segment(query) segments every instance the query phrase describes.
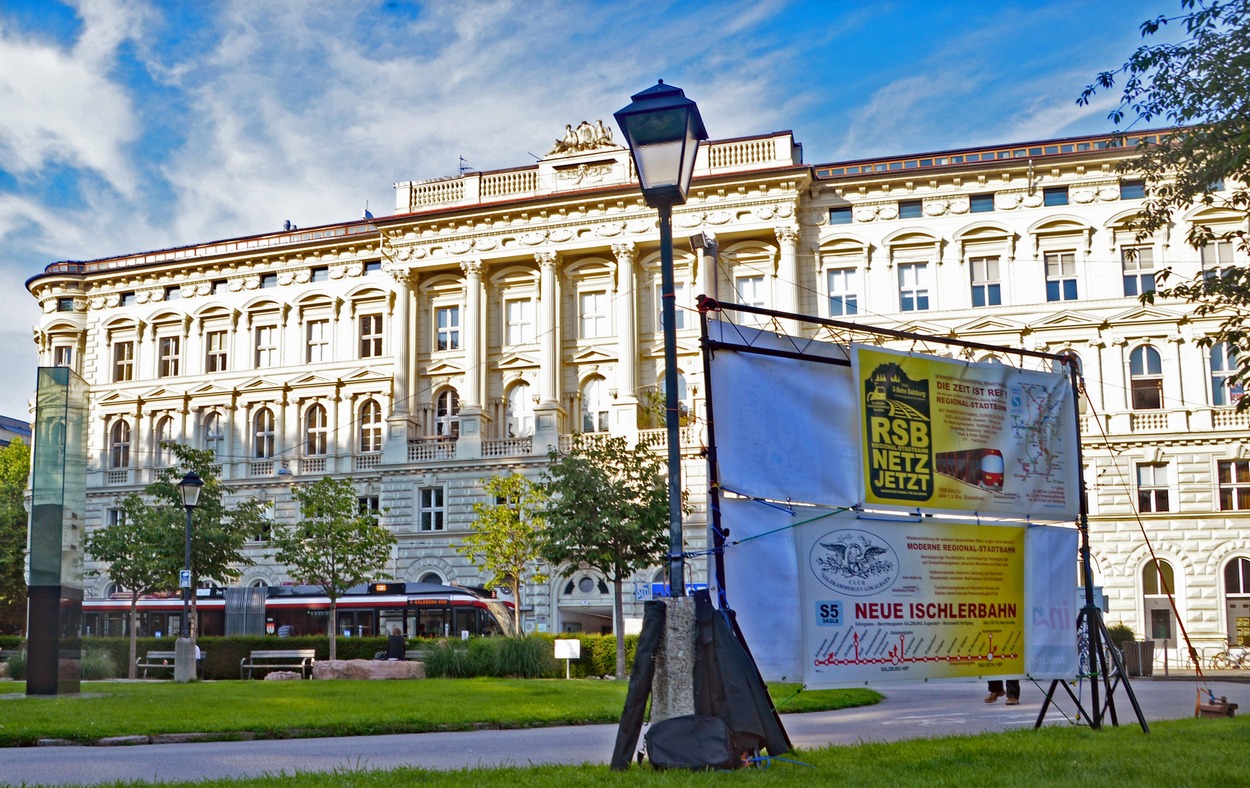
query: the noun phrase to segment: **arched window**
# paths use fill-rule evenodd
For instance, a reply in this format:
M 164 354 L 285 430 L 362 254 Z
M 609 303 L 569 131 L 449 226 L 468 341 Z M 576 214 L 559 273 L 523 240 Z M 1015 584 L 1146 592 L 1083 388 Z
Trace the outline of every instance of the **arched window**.
M 109 467 L 116 469 L 129 468 L 130 462 L 131 427 L 125 420 L 118 419 L 113 425 L 110 431 L 110 440 Z
M 677 378 L 677 393 L 679 421 L 685 427 L 690 421 L 691 404 L 689 397 L 689 392 L 684 374 L 679 371 Z M 662 378 L 659 384 L 659 403 L 662 409 L 667 407 L 667 392 L 666 381 Z M 661 426 L 667 425 L 662 412 L 659 421 Z
M 582 428 L 584 433 L 605 432 L 609 430 L 610 401 L 605 380 L 601 377 L 591 377 L 584 384 L 582 394 Z
M 214 412 L 206 415 L 203 424 L 203 448 L 214 452 L 215 457 L 220 455 L 224 436 L 222 426 L 222 420 L 220 414 Z
M 263 579 L 256 579 L 251 581 L 249 585 L 250 588 L 267 588 L 269 585 L 269 583 Z
M 327 454 L 328 438 L 328 424 L 326 408 L 319 404 L 315 404 L 308 408 L 305 414 L 305 456 L 321 456 Z
M 1143 345 L 1133 350 L 1130 355 L 1130 373 L 1131 407 L 1135 410 L 1156 410 L 1163 408 L 1162 393 L 1162 369 L 1160 353 L 1151 346 Z
M 1174 574 L 1170 563 L 1164 560 L 1159 560 L 1156 565 L 1156 561 L 1149 561 L 1143 566 L 1142 575 L 1143 594 L 1147 596 L 1165 596 L 1169 592 L 1175 592 Z
M 1168 593 L 1177 593 L 1173 568 L 1166 560 L 1146 562 L 1141 571 L 1143 600 L 1143 608 L 1145 612 L 1146 637 L 1150 639 L 1168 641 L 1168 646 L 1175 647 L 1173 618 Z
M 443 584 L 443 578 L 436 573 L 432 572 L 428 572 L 421 576 L 419 582 L 422 583 L 427 583 L 441 585 Z
M 1224 606 L 1227 614 L 1228 640 L 1230 645 L 1250 646 L 1250 558 L 1238 557 L 1229 561 L 1224 570 Z
M 1230 343 L 1218 343 L 1211 346 L 1210 353 L 1211 388 L 1211 403 L 1215 406 L 1226 406 L 1236 404 L 1243 394 L 1243 387 L 1233 381 L 1237 368 L 1236 350 Z
M 508 390 L 507 399 L 506 428 L 508 437 L 527 437 L 533 435 L 534 425 L 533 405 L 530 393 L 530 386 L 525 383 L 519 383 Z
M 257 459 L 273 459 L 275 452 L 275 423 L 272 411 L 267 408 L 261 408 L 256 414 L 253 421 L 254 431 L 254 449 L 253 456 Z
M 458 437 L 459 429 L 458 415 L 460 407 L 458 395 L 454 389 L 445 389 L 437 395 L 435 402 L 435 435 L 449 437 Z
M 174 439 L 173 433 L 174 419 L 170 416 L 164 416 L 157 421 L 155 429 L 155 445 L 156 458 L 159 465 L 166 466 L 173 465 L 175 461 L 175 455 L 171 447 Z
M 380 405 L 374 400 L 367 400 L 361 406 L 359 412 L 359 451 L 363 453 L 374 453 L 382 451 L 382 414 Z

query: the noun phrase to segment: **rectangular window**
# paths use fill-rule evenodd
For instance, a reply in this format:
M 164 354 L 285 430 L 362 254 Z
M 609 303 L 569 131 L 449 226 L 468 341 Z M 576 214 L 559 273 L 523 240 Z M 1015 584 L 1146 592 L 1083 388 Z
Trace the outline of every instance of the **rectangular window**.
M 759 275 L 736 276 L 735 283 L 735 289 L 737 293 L 738 302 L 744 305 L 767 308 L 766 282 L 764 276 Z M 764 317 L 756 315 L 745 315 L 740 318 L 744 323 L 762 325 L 765 321 Z
M 991 192 L 987 194 L 975 194 L 970 196 L 970 213 L 991 212 L 994 210 L 994 196 Z
M 921 218 L 923 214 L 923 204 L 921 200 L 908 200 L 898 202 L 899 218 L 904 219 L 910 219 Z
M 169 301 L 181 299 L 181 287 L 166 287 L 164 293 L 164 300 Z
M 829 225 L 836 225 L 851 224 L 853 219 L 851 206 L 840 206 L 829 209 Z
M 534 318 L 534 301 L 528 298 L 523 299 L 512 299 L 506 300 L 504 305 L 505 319 L 505 345 L 523 345 L 533 343 L 535 339 Z
M 603 291 L 592 291 L 579 294 L 579 312 L 580 338 L 597 338 L 609 336 L 610 332 L 610 325 L 607 293 Z
M 132 290 L 128 292 L 125 292 L 120 295 L 120 303 L 122 307 L 135 305 L 135 294 Z
M 206 373 L 221 372 L 227 371 L 228 354 L 227 347 L 227 331 L 211 331 L 206 334 L 206 348 L 205 369 Z
M 848 316 L 858 314 L 858 272 L 855 268 L 831 269 L 827 273 L 830 317 Z
M 258 326 L 255 330 L 255 368 L 264 369 L 278 366 L 278 331 L 277 326 Z
M 366 274 L 382 272 L 382 265 L 381 261 L 375 260 L 373 261 L 367 261 L 365 265 L 365 272 Z
M 1121 182 L 1120 187 L 1120 199 L 1143 199 L 1145 196 L 1145 182 L 1141 180 L 1126 180 Z
M 125 382 L 133 380 L 134 368 L 134 341 L 120 341 L 113 344 L 113 382 Z
M 170 377 L 179 375 L 180 359 L 180 337 L 174 336 L 170 337 L 158 337 L 158 377 Z
M 358 512 L 361 514 L 372 514 L 376 516 L 380 513 L 380 497 L 376 495 L 358 496 Z
M 316 363 L 330 360 L 329 319 L 317 319 L 306 322 L 306 363 Z
M 675 330 L 682 330 L 686 328 L 685 313 L 683 307 L 686 303 L 686 285 L 682 283 L 674 283 L 675 325 Z M 656 292 L 657 317 L 656 324 L 662 331 L 664 327 L 663 316 L 663 300 L 662 285 L 656 285 Z
M 1170 511 L 1169 505 L 1168 468 L 1166 463 L 1138 463 L 1136 467 L 1137 473 L 1138 499 L 1138 511 L 1144 513 Z
M 1001 304 L 1001 284 L 999 268 L 999 257 L 995 256 L 969 258 L 969 265 L 970 269 L 972 304 L 975 307 L 996 306 Z
M 73 368 L 73 348 L 68 346 L 55 346 L 53 349 L 53 366 Z
M 319 266 L 317 267 L 313 267 L 310 272 L 310 281 L 314 283 L 326 282 L 329 281 L 329 268 L 326 266 Z
M 1221 511 L 1231 511 L 1250 510 L 1250 461 L 1244 460 L 1218 461 L 1219 502 Z
M 435 312 L 436 324 L 436 343 L 435 350 L 440 351 L 458 350 L 460 346 L 460 306 L 449 306 L 436 308 Z
M 1227 406 L 1236 404 L 1244 394 L 1243 386 L 1235 381 L 1237 362 L 1235 349 L 1229 342 L 1214 343 L 1210 350 L 1211 400 L 1213 406 Z
M 1130 247 L 1122 250 L 1122 257 L 1124 292 L 1124 296 L 1139 296 L 1144 293 L 1155 291 L 1155 270 L 1153 254 L 1153 247 Z
M 443 487 L 424 487 L 419 490 L 418 524 L 421 532 L 443 531 L 445 527 L 445 491 Z
M 1047 301 L 1070 301 L 1078 299 L 1078 293 L 1074 252 L 1045 253 L 1046 275 L 1046 285 Z
M 898 265 L 899 302 L 901 311 L 923 311 L 929 309 L 929 295 L 927 263 L 903 263 Z
M 278 285 L 278 276 L 274 273 L 260 275 L 259 287 L 263 289 L 276 288 Z
M 1205 279 L 1219 278 L 1233 266 L 1233 242 L 1229 240 L 1215 240 L 1206 243 L 1200 250 L 1200 254 L 1203 274 Z
M 225 295 L 228 291 L 228 284 L 227 280 L 212 280 L 212 295 Z
M 1061 187 L 1052 187 L 1043 189 L 1043 206 L 1063 206 L 1068 204 L 1068 187 L 1065 186 Z
M 383 316 L 379 314 L 365 314 L 359 316 L 359 329 L 360 335 L 359 358 L 376 358 L 382 356 L 383 344 Z
M 124 510 L 120 508 L 107 508 L 105 516 L 105 526 L 117 526 L 124 525 L 126 521 Z
M 70 312 L 74 311 L 74 299 L 71 297 L 59 297 L 56 302 L 56 310 L 59 312 Z

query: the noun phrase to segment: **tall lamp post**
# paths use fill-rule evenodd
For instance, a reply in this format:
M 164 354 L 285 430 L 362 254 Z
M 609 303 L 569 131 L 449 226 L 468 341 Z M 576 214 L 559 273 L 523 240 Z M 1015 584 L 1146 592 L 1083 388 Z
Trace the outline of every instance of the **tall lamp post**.
M 185 528 L 185 552 L 184 567 L 180 575 L 180 582 L 183 604 L 181 636 L 176 642 L 175 655 L 175 681 L 181 683 L 190 682 L 196 675 L 195 641 L 190 635 L 190 604 L 192 589 L 191 558 L 192 534 L 192 512 L 197 505 L 204 482 L 194 471 L 189 471 L 179 483 L 179 488 L 186 513 Z
M 676 352 L 674 273 L 673 268 L 672 207 L 685 203 L 692 176 L 699 142 L 708 138 L 696 103 L 685 97 L 683 91 L 660 80 L 656 85 L 631 96 L 631 104 L 614 114 L 631 152 L 646 204 L 657 209 L 659 217 L 662 281 L 662 314 L 665 357 L 665 415 L 667 431 L 670 544 L 669 553 L 669 576 L 673 596 L 685 596 L 681 507 L 682 499 L 680 472 L 680 433 Z

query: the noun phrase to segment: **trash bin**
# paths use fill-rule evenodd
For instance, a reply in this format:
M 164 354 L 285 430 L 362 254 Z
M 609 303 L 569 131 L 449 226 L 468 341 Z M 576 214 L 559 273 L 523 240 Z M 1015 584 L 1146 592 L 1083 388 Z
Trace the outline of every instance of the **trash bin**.
M 1120 645 L 1125 673 L 1130 676 L 1138 676 L 1142 675 L 1142 658 L 1141 647 L 1143 643 L 1133 640 L 1122 641 Z
M 1140 651 L 1140 665 L 1141 671 L 1140 675 L 1147 677 L 1153 676 L 1153 671 L 1155 644 L 1153 640 L 1137 641 Z

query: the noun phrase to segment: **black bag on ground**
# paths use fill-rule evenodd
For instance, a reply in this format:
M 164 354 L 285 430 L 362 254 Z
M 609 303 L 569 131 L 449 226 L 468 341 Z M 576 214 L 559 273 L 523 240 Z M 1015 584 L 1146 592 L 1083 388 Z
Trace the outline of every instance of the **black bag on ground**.
M 689 715 L 666 719 L 650 726 L 645 736 L 647 756 L 655 769 L 735 769 L 742 765 L 740 758 L 733 745 L 731 734 L 724 720 L 714 716 Z

